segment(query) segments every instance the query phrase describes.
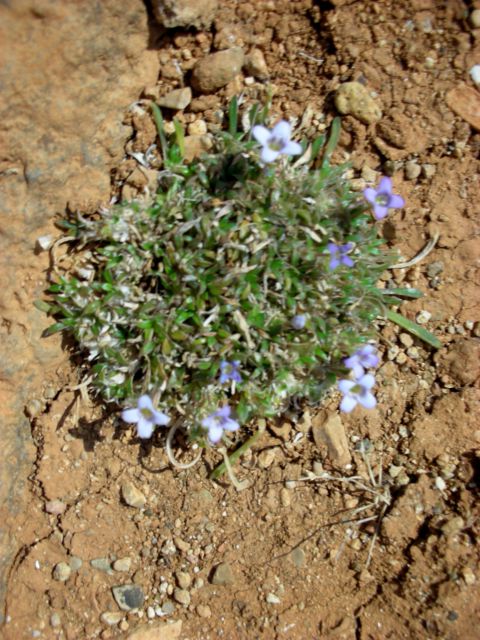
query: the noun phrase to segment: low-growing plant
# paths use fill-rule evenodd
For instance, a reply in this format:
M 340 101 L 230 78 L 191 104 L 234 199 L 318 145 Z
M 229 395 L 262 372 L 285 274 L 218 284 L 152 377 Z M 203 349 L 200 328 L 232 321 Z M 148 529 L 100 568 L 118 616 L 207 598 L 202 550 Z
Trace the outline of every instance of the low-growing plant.
M 330 165 L 330 157 L 338 137 L 339 121 L 335 120 L 329 140 L 317 139 L 308 147 L 290 140 L 290 125 L 283 120 L 270 131 L 260 123 L 265 114 L 255 107 L 249 114 L 253 126 L 246 132 L 238 131 L 238 105 L 235 99 L 230 108 L 229 130 L 214 135 L 212 150 L 190 163 L 183 162 L 184 135 L 177 122 L 173 143 L 165 134 L 160 111 L 154 106 L 164 164 L 158 175 L 158 192 L 144 199 L 117 204 L 90 217 L 77 214 L 63 224 L 73 242 L 69 244 L 70 267 L 49 289 L 51 302 L 47 310 L 57 319 L 50 332 L 61 330 L 73 336 L 89 364 L 90 385 L 107 401 L 124 405 L 123 419 L 137 425 L 139 437 L 150 437 L 156 425 L 167 425 L 170 416 L 180 416 L 191 438 L 214 444 L 221 440 L 225 431 L 235 431 L 253 417 L 278 416 L 294 397 L 317 403 L 333 383 L 351 369 L 353 378 L 341 380 L 342 410 L 351 411 L 357 402 L 369 408 L 376 404 L 372 389 L 375 379 L 364 370 L 379 363 L 374 346 L 378 320 L 386 317 L 389 306 L 400 301 L 377 286 L 380 277 L 396 258 L 386 249 L 371 216 L 383 219 L 389 208 L 403 206 L 401 198 L 393 194 L 389 178 L 382 179 L 378 190 L 368 189 L 363 197 L 351 190 L 344 167 Z

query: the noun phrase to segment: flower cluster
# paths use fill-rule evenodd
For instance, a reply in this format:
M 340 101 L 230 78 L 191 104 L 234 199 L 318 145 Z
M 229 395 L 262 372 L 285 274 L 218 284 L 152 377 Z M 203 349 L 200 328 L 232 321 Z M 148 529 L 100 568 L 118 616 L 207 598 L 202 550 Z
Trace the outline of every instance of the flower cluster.
M 373 345 L 368 344 L 358 350 L 351 356 L 345 359 L 343 364 L 350 369 L 353 379 L 341 379 L 338 383 L 339 390 L 342 392 L 343 396 L 340 406 L 341 411 L 348 413 L 352 411 L 357 404 L 369 409 L 376 407 L 376 400 L 371 391 L 375 383 L 375 379 L 373 375 L 365 372 L 365 368 L 372 368 L 378 366 L 379 360 L 376 349 Z
M 358 404 L 372 408 L 376 402 L 371 390 L 376 382 L 369 370 L 379 363 L 374 346 L 366 344 L 372 334 L 372 320 L 385 310 L 385 293 L 377 287 L 378 279 L 394 258 L 378 251 L 381 243 L 365 204 L 348 185 L 343 167 L 332 166 L 328 160 L 333 145 L 327 143 L 320 167 L 321 138 L 312 142 L 312 158 L 304 157 L 301 163 L 288 162 L 288 157 L 302 154 L 304 147 L 292 139 L 291 125 L 283 119 L 270 130 L 258 123 L 249 134 L 238 131 L 236 109 L 230 109 L 229 131 L 214 137 L 212 151 L 186 166 L 182 158 L 181 135 L 171 147 L 164 130 L 161 135 L 164 170 L 158 174 L 158 192 L 145 200 L 119 204 L 92 217 L 78 215 L 68 227 L 78 243 L 71 247 L 88 278 L 78 270 L 54 283 L 49 291 L 55 299 L 50 308 L 57 320 L 51 332 L 62 330 L 72 333 L 91 364 L 92 384 L 106 400 L 126 404 L 121 418 L 136 427 L 138 438 L 151 438 L 156 428 L 168 425 L 175 407 L 191 437 L 217 445 L 226 432 L 235 432 L 252 417 L 278 416 L 293 397 L 319 402 L 338 370 L 340 354 L 354 354 L 344 360 L 352 375 L 338 384 L 343 394 L 340 410 L 349 412 Z M 403 198 L 393 193 L 391 179 L 382 178 L 378 187 L 365 189 L 364 196 L 378 221 L 386 216 L 389 209 L 403 206 Z M 161 388 L 163 413 L 152 399 Z

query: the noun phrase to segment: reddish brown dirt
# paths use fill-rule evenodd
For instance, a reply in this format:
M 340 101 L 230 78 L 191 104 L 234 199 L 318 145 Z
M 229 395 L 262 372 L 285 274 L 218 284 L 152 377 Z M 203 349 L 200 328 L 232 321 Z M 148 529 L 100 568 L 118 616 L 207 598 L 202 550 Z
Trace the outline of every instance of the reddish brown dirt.
M 436 353 L 417 340 L 411 344 L 395 326 L 386 326 L 379 337 L 384 360 L 378 374 L 378 408 L 341 417 L 349 448 L 338 455 L 317 436 L 325 419 L 337 413 L 338 398 L 331 396 L 321 410 L 281 417 L 237 466 L 238 478 L 251 480 L 250 487 L 239 493 L 227 481 L 214 484 L 206 477 L 220 457 L 211 450 L 196 468 L 181 472 L 170 469 L 160 440 L 142 446 L 117 418 L 103 416 L 101 406 L 73 391 L 79 376 L 55 340 L 45 364 L 25 348 L 24 362 L 33 370 L 26 401 L 39 401 L 30 423 L 32 440 L 20 449 L 26 456 L 19 509 L 8 508 L 4 540 L 8 554 L 3 638 L 126 638 L 138 627 L 147 629 L 147 607 L 173 602 L 178 570 L 190 574 L 190 604 L 177 604 L 163 620 L 182 621 L 181 640 L 234 639 L 472 639 L 478 637 L 480 602 L 478 493 L 480 429 L 478 178 L 480 135 L 447 107 L 446 94 L 453 88 L 469 81 L 468 69 L 480 60 L 480 30 L 472 30 L 465 18 L 476 3 L 430 1 L 322 2 L 315 6 L 310 0 L 244 3 L 227 0 L 210 31 L 162 33 L 151 25 L 149 39 L 158 66 L 161 94 L 179 86 L 171 62 L 196 59 L 213 49 L 214 35 L 234 24 L 246 49 L 254 45 L 263 50 L 271 75 L 274 115 L 301 118 L 311 109 L 314 120 L 302 123 L 304 132 L 311 137 L 335 116 L 332 94 L 342 81 L 359 80 L 375 93 L 384 115 L 379 124 L 367 126 L 347 115 L 336 160 L 349 160 L 359 189 L 367 170 L 392 173 L 395 186 L 408 203 L 404 211 L 394 213 L 382 226 L 389 243 L 408 260 L 437 232 L 440 238 L 433 252 L 413 268 L 393 271 L 393 282 L 407 281 L 424 291 L 425 298 L 403 305 L 402 312 L 412 320 L 424 309 L 431 314 L 426 325 L 445 345 Z M 2 309 L 5 329 L 11 337 L 14 317 L 32 332 L 28 311 L 45 282 L 46 259 L 24 248 L 24 262 L 16 260 L 17 277 Z M 129 195 L 144 187 L 130 179 L 136 164 L 114 151 L 95 166 L 105 185 L 111 168 L 114 179 L 111 193 L 91 191 L 90 173 L 83 175 L 70 156 L 61 164 L 74 170 L 77 202 L 104 202 L 126 184 Z M 264 84 L 248 84 L 242 76 L 214 95 L 195 102 L 179 117 L 187 124 L 198 118 L 214 123 L 232 95 L 243 90 L 248 100 L 265 96 Z M 128 582 L 141 586 L 147 598 L 142 608 L 109 626 L 99 616 L 118 611 L 110 587 Z M 108 59 L 128 76 L 139 67 L 125 65 L 147 53 L 146 26 L 132 39 L 120 30 L 110 42 L 130 42 Z M 112 135 L 112 144 L 144 152 L 156 137 L 150 120 L 136 118 L 127 132 Z M 41 27 L 49 33 L 73 28 L 78 9 L 66 4 L 61 15 L 45 13 Z M 129 479 L 146 497 L 145 508 L 135 509 L 122 502 L 120 485 Z M 53 198 L 51 180 L 42 187 L 50 221 L 71 196 L 65 190 Z M 57 128 L 66 144 L 75 136 L 103 156 L 105 146 L 73 130 L 60 118 Z M 54 565 L 76 557 L 83 562 L 64 583 L 52 578 Z M 128 572 L 98 570 L 90 560 L 130 557 Z M 360 526 L 355 524 L 352 509 L 369 504 L 379 493 L 385 500 L 356 516 L 384 516 Z M 357 446 L 365 438 L 372 444 L 373 485 Z M 228 585 L 212 584 L 214 568 L 225 561 L 234 575 Z M 336 480 L 301 480 L 320 463 Z M 24 63 L 23 85 L 32 88 L 38 75 L 30 63 Z M 18 40 L 9 53 L 11 60 L 24 61 L 27 44 Z M 101 29 L 127 28 L 113 9 Z M 16 14 L 17 29 L 32 27 L 32 10 Z M 339 480 L 358 473 L 375 493 Z M 120 111 L 105 117 L 100 130 L 114 132 Z M 72 95 L 85 84 L 80 71 L 67 93 Z M 26 135 L 18 127 L 9 137 L 28 147 Z M 407 179 L 411 160 L 423 168 L 417 178 Z M 365 564 L 377 523 L 378 535 L 368 569 Z M 17 370 L 25 366 L 16 350 L 10 355 Z M 50 228 L 46 216 L 38 226 L 37 236 Z M 101 78 L 91 80 L 98 94 L 104 91 Z M 10 221 L 17 238 L 25 223 Z M 13 155 L 3 158 L 5 168 L 16 166 Z M 130 99 L 136 84 L 123 79 Z M 60 514 L 47 513 L 60 500 Z M 36 31 L 40 50 L 48 47 Z M 376 487 L 380 468 L 385 484 Z M 13 373 L 8 388 L 15 390 Z

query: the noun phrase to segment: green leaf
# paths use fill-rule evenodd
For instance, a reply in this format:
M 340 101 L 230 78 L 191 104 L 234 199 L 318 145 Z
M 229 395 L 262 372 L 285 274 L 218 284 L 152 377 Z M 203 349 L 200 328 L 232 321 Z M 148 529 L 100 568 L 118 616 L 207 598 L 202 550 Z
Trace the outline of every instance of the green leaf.
M 311 151 L 311 163 L 315 160 L 319 153 L 321 149 L 325 143 L 326 136 L 322 135 L 317 138 L 312 142 Z
M 152 101 L 151 107 L 161 145 L 163 159 L 166 160 L 168 156 L 168 148 L 164 125 L 163 117 L 161 111 L 157 105 Z
M 176 142 L 178 146 L 181 158 L 183 159 L 185 155 L 185 149 L 184 138 L 185 140 L 184 130 L 180 122 L 174 117 L 173 122 L 175 130 Z
M 236 135 L 238 128 L 238 101 L 236 96 L 234 96 L 231 101 L 229 107 L 229 112 L 228 116 L 229 120 L 229 132 L 232 136 Z
M 41 300 L 35 300 L 33 303 L 35 307 L 39 310 L 44 312 L 49 313 L 51 309 L 51 305 L 45 301 Z
M 65 329 L 65 324 L 61 322 L 58 322 L 45 329 L 43 333 L 43 337 L 48 337 Z
M 338 143 L 340 135 L 341 129 L 341 119 L 337 116 L 332 122 L 330 130 L 330 134 L 324 151 L 323 158 L 323 164 L 324 166 L 329 164 L 330 158 L 334 151 Z
M 407 298 L 417 299 L 423 297 L 424 294 L 420 290 L 412 288 L 388 288 L 386 289 L 378 289 L 384 295 L 389 295 L 402 297 Z
M 391 321 L 403 328 L 418 338 L 435 348 L 441 348 L 443 345 L 434 335 L 416 323 L 406 318 L 402 315 L 391 310 L 386 310 L 386 317 Z

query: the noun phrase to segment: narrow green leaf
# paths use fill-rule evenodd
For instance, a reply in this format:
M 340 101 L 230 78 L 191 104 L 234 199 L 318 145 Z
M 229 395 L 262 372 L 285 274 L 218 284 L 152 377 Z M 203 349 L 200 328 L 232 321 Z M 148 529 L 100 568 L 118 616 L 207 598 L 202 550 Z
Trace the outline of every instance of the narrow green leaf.
M 340 135 L 341 129 L 341 119 L 337 116 L 332 122 L 329 137 L 327 142 L 325 148 L 323 156 L 323 164 L 325 165 L 329 163 L 330 158 L 334 151 L 338 143 Z
M 384 295 L 389 295 L 402 297 L 407 298 L 417 299 L 423 297 L 424 294 L 420 290 L 412 288 L 389 288 L 385 289 L 380 289 L 380 292 Z
M 311 153 L 311 163 L 315 160 L 319 153 L 321 149 L 325 143 L 326 136 L 322 135 L 317 138 L 312 142 Z
M 388 319 L 428 344 L 436 348 L 440 348 L 444 345 L 431 333 L 416 323 L 406 318 L 402 315 L 389 309 L 385 312 Z
M 229 107 L 229 132 L 232 136 L 236 135 L 238 128 L 238 101 L 236 96 L 234 96 L 231 101 Z
M 65 327 L 64 323 L 60 322 L 58 322 L 45 329 L 43 333 L 43 337 L 48 337 L 65 329 Z
M 183 159 L 185 155 L 185 147 L 184 140 L 185 138 L 183 126 L 181 124 L 175 117 L 173 120 L 175 130 L 176 142 L 178 146 L 181 158 Z
M 165 133 L 164 122 L 163 117 L 161 111 L 157 105 L 152 101 L 151 107 L 160 141 L 161 145 L 162 152 L 162 156 L 164 161 L 168 158 L 168 148 L 167 141 Z
M 50 309 L 51 309 L 51 305 L 45 301 L 41 300 L 35 300 L 33 303 L 35 307 L 39 310 L 44 312 L 49 313 Z

